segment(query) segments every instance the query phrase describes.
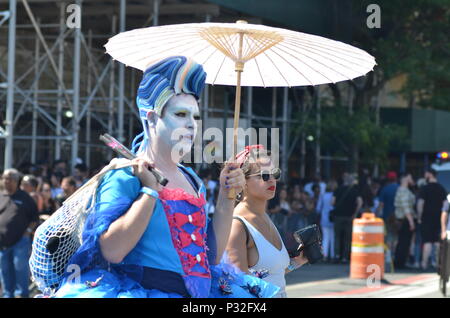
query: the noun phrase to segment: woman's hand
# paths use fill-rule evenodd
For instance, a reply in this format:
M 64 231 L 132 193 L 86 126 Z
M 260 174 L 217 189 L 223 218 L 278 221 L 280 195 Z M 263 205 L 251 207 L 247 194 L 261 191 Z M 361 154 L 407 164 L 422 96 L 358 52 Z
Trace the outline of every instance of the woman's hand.
M 149 161 L 145 159 L 141 158 L 136 158 L 132 160 L 133 166 L 133 171 L 136 176 L 140 179 L 142 186 L 151 188 L 152 189 L 156 191 L 160 191 L 163 187 L 158 183 L 156 178 L 153 174 L 149 169 L 149 167 L 154 168 L 154 165 Z
M 308 259 L 304 256 L 304 252 L 302 251 L 299 255 L 291 259 L 294 261 L 299 265 L 301 266 L 307 263 L 308 263 Z
M 220 174 L 219 183 L 220 181 L 220 187 L 228 191 L 233 187 L 238 195 L 243 189 L 246 183 L 245 176 L 243 172 L 238 163 L 226 163 Z

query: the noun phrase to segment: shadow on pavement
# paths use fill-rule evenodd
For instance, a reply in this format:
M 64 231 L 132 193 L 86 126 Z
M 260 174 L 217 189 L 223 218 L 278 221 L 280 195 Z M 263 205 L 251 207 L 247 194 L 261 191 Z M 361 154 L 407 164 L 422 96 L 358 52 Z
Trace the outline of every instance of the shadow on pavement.
M 286 275 L 286 279 L 287 285 L 302 283 L 315 282 L 323 280 L 337 279 L 342 278 L 348 278 L 350 271 L 350 264 L 335 264 L 319 263 L 321 264 L 306 265 L 297 270 Z

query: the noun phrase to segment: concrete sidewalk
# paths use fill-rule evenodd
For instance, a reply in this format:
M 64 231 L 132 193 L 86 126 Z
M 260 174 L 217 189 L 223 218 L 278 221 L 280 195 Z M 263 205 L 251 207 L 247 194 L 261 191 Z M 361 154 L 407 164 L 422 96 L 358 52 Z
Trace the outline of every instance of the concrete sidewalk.
M 372 280 L 362 279 L 351 279 L 349 275 L 351 265 L 319 264 L 304 267 L 294 272 L 290 273 L 286 276 L 287 284 L 286 290 L 289 298 L 340 298 L 375 297 L 379 298 L 398 297 L 402 298 L 419 297 L 442 297 L 439 291 L 439 277 L 435 272 L 422 273 L 416 270 L 403 270 L 392 273 L 385 273 L 384 278 L 379 283 L 374 285 Z

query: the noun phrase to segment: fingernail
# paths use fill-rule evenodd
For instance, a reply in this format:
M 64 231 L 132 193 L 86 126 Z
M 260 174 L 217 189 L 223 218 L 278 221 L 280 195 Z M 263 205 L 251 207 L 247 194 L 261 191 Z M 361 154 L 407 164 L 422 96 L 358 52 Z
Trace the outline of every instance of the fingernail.
M 231 187 L 228 185 L 226 185 L 226 188 L 229 189 Z
M 227 181 L 229 178 L 227 175 L 226 177 Z
M 225 185 L 228 185 L 227 181 L 225 181 Z

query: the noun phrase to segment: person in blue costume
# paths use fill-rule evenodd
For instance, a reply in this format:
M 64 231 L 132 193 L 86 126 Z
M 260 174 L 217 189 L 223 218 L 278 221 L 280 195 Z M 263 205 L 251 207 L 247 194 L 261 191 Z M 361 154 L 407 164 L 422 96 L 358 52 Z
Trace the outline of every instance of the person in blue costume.
M 248 275 L 226 262 L 223 256 L 231 229 L 234 201 L 227 198 L 231 188 L 240 193 L 245 183 L 244 174 L 237 164 L 226 164 L 220 175 L 220 187 L 216 211 L 211 221 L 205 212 L 205 186 L 193 170 L 180 164 L 181 158 L 190 151 L 197 132 L 197 121 L 199 117 L 198 99 L 204 86 L 206 75 L 201 65 L 186 57 L 178 56 L 165 59 L 150 66 L 144 73 L 137 92 L 137 103 L 144 131 L 133 141 L 133 150 L 137 155 L 132 167 L 114 170 L 106 174 L 97 191 L 94 211 L 87 217 L 82 236 L 82 243 L 68 263 L 78 266 L 81 275 L 67 274 L 54 297 L 155 297 L 159 298 L 198 297 L 273 297 L 279 288 L 256 277 Z M 170 181 L 164 188 L 158 184 L 152 173 L 147 169 L 150 165 Z

